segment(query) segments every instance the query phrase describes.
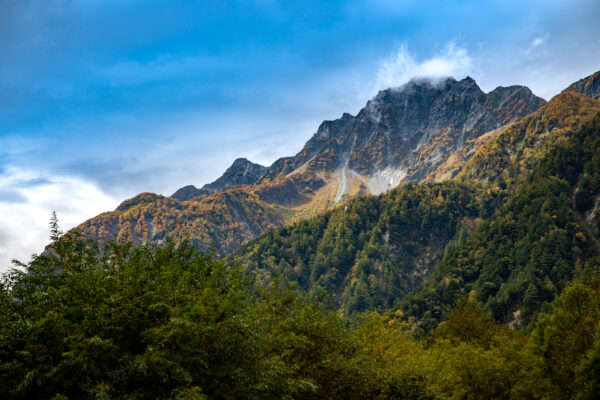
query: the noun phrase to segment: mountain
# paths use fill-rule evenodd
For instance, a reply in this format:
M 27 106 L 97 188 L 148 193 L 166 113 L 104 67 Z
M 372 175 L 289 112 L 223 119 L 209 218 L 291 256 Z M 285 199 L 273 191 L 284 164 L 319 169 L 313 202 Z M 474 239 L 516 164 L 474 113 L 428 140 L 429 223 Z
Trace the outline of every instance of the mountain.
M 413 288 L 415 292 L 403 303 L 406 314 L 423 321 L 422 326 L 428 330 L 444 317 L 461 293 L 468 294 L 470 287 L 499 321 L 509 321 L 513 312 L 519 311 L 520 322 L 527 323 L 541 306 L 550 301 L 572 277 L 572 269 L 579 259 L 585 261 L 591 253 L 579 257 L 577 233 L 591 229 L 590 242 L 597 231 L 593 221 L 587 229 L 580 220 L 596 221 L 593 216 L 595 192 L 591 181 L 573 188 L 548 178 L 546 182 L 525 185 L 531 174 L 545 179 L 549 172 L 539 172 L 560 147 L 574 141 L 576 132 L 600 113 L 600 103 L 582 94 L 570 91 L 559 94 L 537 111 L 510 126 L 493 131 L 478 139 L 482 142 L 460 173 L 452 180 L 436 184 L 426 183 L 404 185 L 376 198 L 370 197 L 356 199 L 325 214 L 275 230 L 243 246 L 231 259 L 254 272 L 261 282 L 281 274 L 309 291 L 325 290 L 345 313 L 350 314 L 379 307 L 389 308 Z M 465 271 L 471 268 L 507 269 L 506 274 L 466 286 Z M 536 262 L 545 257 L 545 269 L 536 276 L 542 281 L 532 281 L 533 273 L 519 283 L 518 290 L 511 292 L 509 281 L 515 281 L 528 262 Z M 546 297 L 525 300 L 528 308 L 520 306 L 523 299 L 522 286 L 530 284 Z M 571 213 L 571 204 L 586 203 L 589 210 L 578 217 Z M 537 218 L 545 208 L 556 210 L 558 221 Z M 469 252 L 458 265 L 454 253 L 470 242 Z M 582 151 L 582 161 L 599 149 L 595 142 Z M 549 291 L 541 287 L 545 273 L 555 289 Z M 460 269 L 449 277 L 445 270 L 453 268 Z M 499 298 L 488 303 L 488 296 L 493 293 Z M 569 246 L 571 240 L 573 244 L 573 258 Z M 559 244 L 564 238 L 567 248 Z M 555 268 L 554 274 L 547 268 Z
M 159 242 L 170 236 L 176 238 L 189 237 L 202 249 L 215 244 L 219 252 L 231 252 L 248 240 L 269 230 L 322 212 L 336 204 L 361 195 L 383 193 L 403 183 L 425 181 L 443 181 L 453 177 L 461 170 L 449 168 L 454 155 L 463 152 L 465 162 L 473 155 L 473 150 L 481 146 L 490 132 L 498 131 L 540 108 L 546 103 L 524 86 L 499 87 L 486 94 L 479 88 L 474 80 L 468 77 L 459 81 L 449 78 L 436 81 L 414 80 L 401 87 L 381 91 L 355 116 L 346 113 L 336 120 L 323 122 L 314 135 L 296 156 L 280 158 L 267 168 L 243 159 L 236 160 L 219 179 L 199 189 L 191 185 L 181 188 L 168 198 L 145 193 L 125 202 L 116 210 L 88 220 L 78 228 L 87 236 L 105 241 L 117 235 L 127 234 L 135 243 Z
M 224 173 L 223 175 L 213 182 L 205 185 L 200 190 L 193 185 L 189 185 L 179 189 L 171 196 L 180 201 L 185 201 L 197 197 L 209 194 L 235 186 L 242 185 L 250 185 L 254 184 L 267 172 L 267 168 L 261 165 L 253 163 L 245 158 L 237 158 L 234 162 Z
M 581 93 L 589 97 L 596 99 L 600 99 L 600 71 L 597 72 L 570 85 L 565 91 Z

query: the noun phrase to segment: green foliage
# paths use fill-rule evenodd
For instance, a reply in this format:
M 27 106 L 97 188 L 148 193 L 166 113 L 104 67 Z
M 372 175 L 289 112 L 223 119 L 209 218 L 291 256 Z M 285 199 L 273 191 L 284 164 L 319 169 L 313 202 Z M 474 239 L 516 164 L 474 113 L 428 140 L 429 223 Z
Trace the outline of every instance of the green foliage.
M 319 216 L 298 222 L 288 227 L 273 230 L 246 245 L 231 258 L 256 275 L 260 282 L 266 282 L 273 276 L 280 276 L 298 283 L 301 288 L 312 292 L 326 291 L 347 316 L 379 307 L 389 308 L 403 295 L 420 284 L 443 253 L 444 246 L 464 224 L 488 213 L 493 209 L 493 196 L 454 182 L 441 184 L 409 184 L 378 197 L 372 196 L 357 199 Z
M 557 301 L 553 312 L 542 317 L 533 334 L 533 348 L 543 361 L 544 371 L 554 385 L 555 391 L 552 398 L 561 399 L 576 398 L 579 393 L 581 398 L 594 398 L 598 393 L 600 380 L 597 372 L 600 365 L 598 361 L 598 349 L 600 345 L 600 289 L 597 282 L 592 286 L 577 282 L 565 289 Z
M 348 393 L 348 398 L 363 398 L 372 387 L 363 385 L 369 376 L 359 349 L 338 316 L 312 300 L 275 285 L 265 289 L 255 288 L 249 278 L 237 268 L 226 268 L 224 264 L 184 243 L 177 246 L 169 244 L 153 248 L 111 243 L 101 253 L 94 242 L 84 240 L 74 231 L 55 241 L 51 251 L 34 258 L 24 271 L 13 270 L 3 278 L 0 296 L 0 397 L 7 399 L 16 398 L 174 398 L 189 399 L 212 398 L 326 398 L 333 393 Z
M 434 336 L 439 339 L 445 339 L 455 344 L 463 342 L 467 344 L 476 344 L 480 347 L 488 349 L 490 348 L 496 336 L 510 336 L 510 328 L 499 325 L 492 320 L 485 312 L 476 300 L 470 300 L 464 297 L 457 301 L 452 310 L 444 322 L 439 325 L 434 332 Z
M 421 341 L 415 340 L 411 334 L 410 325 L 403 321 L 401 313 L 380 315 L 371 313 L 364 316 L 357 328 L 365 350 L 376 362 L 376 369 L 380 380 L 387 382 L 386 388 L 391 398 L 430 399 L 531 399 L 542 398 L 551 390 L 548 381 L 542 372 L 541 359 L 527 347 L 528 339 L 525 335 L 499 325 L 486 316 L 477 305 L 464 301 L 450 315 L 448 325 L 439 328 L 433 336 Z
M 239 268 L 229 267 L 187 244 L 136 248 L 128 243 L 109 243 L 102 253 L 94 242 L 83 240 L 75 231 L 57 239 L 49 253 L 34 258 L 24 271 L 13 270 L 4 276 L 0 289 L 0 397 L 4 399 L 112 399 L 422 399 L 594 399 L 599 387 L 600 349 L 600 286 L 594 277 L 589 283 L 575 282 L 550 306 L 530 336 L 494 322 L 479 302 L 462 297 L 432 335 L 416 340 L 413 325 L 405 321 L 402 312 L 367 312 L 349 321 L 323 305 L 323 299 L 308 297 L 284 282 L 274 279 L 266 286 L 256 286 Z
M 536 314 L 552 301 L 573 278 L 589 268 L 590 261 L 598 254 L 597 229 L 587 224 L 580 215 L 593 207 L 595 200 L 588 200 L 598 195 L 600 188 L 600 115 L 586 125 L 573 137 L 549 154 L 534 171 L 527 181 L 517 189 L 516 194 L 490 218 L 486 220 L 468 237 L 449 244 L 443 258 L 425 284 L 403 300 L 402 306 L 408 316 L 418 321 L 423 330 L 428 331 L 445 318 L 451 305 L 461 296 L 470 296 L 480 301 L 496 320 L 517 325 L 526 325 L 535 318 Z M 586 192 L 586 201 L 577 198 L 578 192 Z

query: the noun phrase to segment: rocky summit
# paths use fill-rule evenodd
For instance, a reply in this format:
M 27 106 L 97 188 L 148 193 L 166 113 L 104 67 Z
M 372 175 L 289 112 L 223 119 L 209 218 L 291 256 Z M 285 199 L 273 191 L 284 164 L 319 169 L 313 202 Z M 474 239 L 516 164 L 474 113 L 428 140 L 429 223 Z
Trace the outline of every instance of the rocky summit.
M 225 172 L 223 175 L 213 182 L 205 185 L 200 190 L 191 184 L 177 190 L 171 197 L 175 198 L 181 201 L 185 201 L 200 196 L 212 193 L 218 190 L 222 190 L 231 187 L 241 185 L 250 185 L 254 184 L 267 172 L 267 168 L 261 165 L 253 163 L 245 158 L 237 158 L 234 162 Z
M 425 80 L 414 80 L 399 88 L 391 88 L 380 92 L 354 117 L 346 113 L 339 120 L 323 122 L 316 133 L 294 159 L 294 167 L 298 169 L 303 167 L 326 174 L 331 174 L 336 185 L 335 201 L 341 200 L 345 195 L 366 192 L 377 194 L 388 190 L 403 182 L 424 180 L 451 155 L 463 147 L 470 140 L 518 120 L 542 106 L 546 102 L 522 86 L 499 87 L 487 94 L 483 92 L 471 77 L 458 81 L 452 78 L 437 81 Z

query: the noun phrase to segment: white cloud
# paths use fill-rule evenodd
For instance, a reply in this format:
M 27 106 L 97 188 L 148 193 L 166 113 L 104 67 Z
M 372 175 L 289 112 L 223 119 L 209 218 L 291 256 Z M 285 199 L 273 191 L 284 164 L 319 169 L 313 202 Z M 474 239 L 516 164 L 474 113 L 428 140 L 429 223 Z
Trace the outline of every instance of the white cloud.
M 531 53 L 540 49 L 544 47 L 547 42 L 549 38 L 549 34 L 545 33 L 544 35 L 536 37 L 530 42 L 528 47 L 525 51 L 526 54 L 531 54 Z
M 448 42 L 442 51 L 429 59 L 421 60 L 417 60 L 415 56 L 410 53 L 406 44 L 401 45 L 399 49 L 393 54 L 381 62 L 377 75 L 376 84 L 376 89 L 379 90 L 391 87 L 397 87 L 407 82 L 412 78 L 419 77 L 436 78 L 450 76 L 461 77 L 474 72 L 474 65 L 472 59 L 465 48 L 458 46 L 453 42 Z
M 531 47 L 536 47 L 540 46 L 544 44 L 546 40 L 546 38 L 540 37 L 536 38 L 531 42 Z
M 11 266 L 11 259 L 17 259 L 24 261 L 28 261 L 31 254 L 41 252 L 48 241 L 49 232 L 48 225 L 50 214 L 53 209 L 57 211 L 61 228 L 67 230 L 92 217 L 103 211 L 112 210 L 118 205 L 118 201 L 104 193 L 94 185 L 81 179 L 65 176 L 56 176 L 48 180 L 42 174 L 19 168 L 7 168 L 0 176 L 0 193 L 10 193 L 14 195 L 0 198 L 0 272 L 6 271 Z

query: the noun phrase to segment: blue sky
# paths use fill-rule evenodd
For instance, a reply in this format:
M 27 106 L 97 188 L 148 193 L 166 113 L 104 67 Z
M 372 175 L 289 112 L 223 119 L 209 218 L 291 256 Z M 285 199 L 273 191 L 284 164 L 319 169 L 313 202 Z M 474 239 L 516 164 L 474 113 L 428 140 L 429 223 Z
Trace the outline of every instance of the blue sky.
M 333 119 L 345 112 L 356 113 L 379 89 L 401 84 L 414 75 L 472 75 L 486 92 L 499 85 L 524 84 L 547 100 L 573 81 L 600 70 L 600 4 L 597 0 L 491 1 L 304 1 L 248 0 L 244 1 L 62 0 L 0 0 L 0 270 L 7 259 L 39 251 L 45 240 L 49 212 L 55 208 L 67 229 L 102 211 L 113 209 L 122 200 L 145 190 L 168 195 L 185 184 L 201 185 L 215 179 L 239 155 L 267 165 L 280 156 L 294 155 L 324 119 Z

